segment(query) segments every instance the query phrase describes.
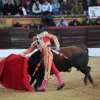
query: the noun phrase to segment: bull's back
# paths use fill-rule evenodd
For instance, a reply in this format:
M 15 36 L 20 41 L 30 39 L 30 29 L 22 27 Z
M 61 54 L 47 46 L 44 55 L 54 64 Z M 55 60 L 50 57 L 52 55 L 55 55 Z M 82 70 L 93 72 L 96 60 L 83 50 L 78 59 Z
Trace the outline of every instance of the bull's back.
M 62 53 L 67 57 L 69 58 L 67 59 L 66 59 L 59 57 L 58 56 L 54 54 L 54 60 L 56 64 L 57 67 L 58 65 L 60 69 L 61 66 L 63 68 L 67 66 L 66 70 L 68 68 L 74 67 L 73 66 L 77 68 L 80 66 L 84 66 L 88 64 L 89 56 L 88 55 L 87 48 L 84 46 L 85 47 L 81 46 L 70 46 L 68 47 L 64 47 L 60 48 L 60 52 Z

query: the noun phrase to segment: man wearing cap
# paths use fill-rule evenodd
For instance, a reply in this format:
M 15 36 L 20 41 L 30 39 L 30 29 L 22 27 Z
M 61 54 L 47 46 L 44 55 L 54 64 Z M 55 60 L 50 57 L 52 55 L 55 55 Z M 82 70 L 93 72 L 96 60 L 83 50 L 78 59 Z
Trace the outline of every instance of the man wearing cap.
M 50 76 L 51 66 L 54 70 L 53 71 L 57 78 L 59 82 L 59 86 L 58 86 L 57 90 L 59 90 L 65 86 L 65 84 L 64 84 L 60 75 L 60 73 L 55 66 L 53 60 L 53 55 L 51 51 L 50 44 L 51 46 L 50 40 L 52 39 L 54 42 L 56 46 L 55 50 L 59 51 L 60 49 L 59 47 L 60 45 L 56 36 L 51 34 L 46 31 L 44 32 L 43 32 L 39 34 L 33 33 L 35 32 L 30 32 L 28 36 L 29 39 L 33 42 L 30 48 L 20 54 L 24 56 L 32 52 L 36 47 L 41 51 L 44 62 L 45 70 L 45 74 L 44 79 L 42 83 L 41 87 L 38 88 L 37 91 L 42 92 L 44 92 L 47 84 L 49 80 Z

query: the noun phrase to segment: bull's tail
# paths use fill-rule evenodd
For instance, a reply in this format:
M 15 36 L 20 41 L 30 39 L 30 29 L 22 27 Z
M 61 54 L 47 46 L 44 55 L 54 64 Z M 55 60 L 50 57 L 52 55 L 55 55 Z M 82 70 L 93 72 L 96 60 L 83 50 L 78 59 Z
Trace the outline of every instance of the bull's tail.
M 78 47 L 85 51 L 86 53 L 90 53 L 89 52 L 88 48 L 84 45 L 78 45 Z

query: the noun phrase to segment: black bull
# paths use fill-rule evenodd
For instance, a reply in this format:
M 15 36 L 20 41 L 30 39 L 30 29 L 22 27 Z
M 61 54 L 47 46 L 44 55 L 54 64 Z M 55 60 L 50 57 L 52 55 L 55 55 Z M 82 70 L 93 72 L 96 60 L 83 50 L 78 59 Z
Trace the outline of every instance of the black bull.
M 89 57 L 88 53 L 88 49 L 84 46 L 68 46 L 70 47 L 65 47 L 60 49 L 61 54 L 62 53 L 67 57 L 69 58 L 67 59 L 63 58 L 53 53 L 54 57 L 54 59 L 53 60 L 57 68 L 60 72 L 69 72 L 72 66 L 73 67 L 74 67 L 79 70 L 83 73 L 85 74 L 84 81 L 85 84 L 87 84 L 87 82 L 88 78 L 90 82 L 93 86 L 94 84 L 94 83 L 90 74 L 91 67 L 89 66 L 88 65 Z M 35 69 L 38 63 L 41 59 L 42 57 L 40 52 L 38 49 L 38 51 L 31 55 L 31 56 L 28 61 L 28 72 L 32 79 L 31 79 L 30 83 L 31 85 L 34 81 L 35 79 L 36 81 L 36 82 L 34 86 L 34 89 L 37 89 L 42 83 L 42 81 L 44 77 L 44 67 L 43 60 L 37 72 L 34 76 L 32 76 Z

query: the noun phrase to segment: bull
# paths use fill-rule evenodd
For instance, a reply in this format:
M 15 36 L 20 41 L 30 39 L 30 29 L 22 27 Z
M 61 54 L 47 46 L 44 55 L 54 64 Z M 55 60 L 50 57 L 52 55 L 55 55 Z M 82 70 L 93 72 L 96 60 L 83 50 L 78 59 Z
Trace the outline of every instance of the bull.
M 67 58 L 68 56 L 68 59 L 63 58 L 54 53 L 53 52 L 54 58 L 53 60 L 57 68 L 60 72 L 70 72 L 72 67 L 74 67 L 84 74 L 85 74 L 84 79 L 84 83 L 86 86 L 88 79 L 93 86 L 94 84 L 93 80 L 90 74 L 91 67 L 89 65 L 88 67 L 89 56 L 87 47 L 83 46 L 70 46 L 68 47 L 62 47 L 60 50 L 60 52 L 64 54 Z M 40 86 L 41 86 L 43 78 L 44 78 L 44 66 L 43 61 L 42 61 L 40 66 L 37 72 L 38 73 L 35 73 L 34 77 L 33 75 L 34 71 L 39 61 L 41 60 L 42 56 L 39 50 L 38 51 L 31 55 L 31 56 L 28 61 L 28 72 L 31 77 L 30 85 L 31 84 L 35 81 L 33 80 L 36 80 L 36 83 L 34 85 L 34 89 L 36 89 Z

